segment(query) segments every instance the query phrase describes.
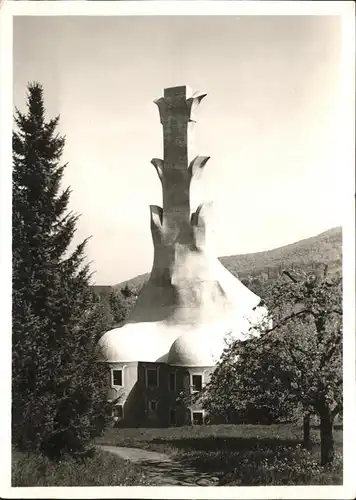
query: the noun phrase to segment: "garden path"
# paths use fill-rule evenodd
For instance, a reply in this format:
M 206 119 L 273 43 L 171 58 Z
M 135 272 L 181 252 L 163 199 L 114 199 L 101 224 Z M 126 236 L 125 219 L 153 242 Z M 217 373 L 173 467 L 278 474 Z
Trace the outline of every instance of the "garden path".
M 159 486 L 169 486 L 173 485 L 180 486 L 215 486 L 220 482 L 218 478 L 212 476 L 207 473 L 202 473 L 192 467 L 185 466 L 183 463 L 174 460 L 166 454 L 135 448 L 100 445 L 100 449 L 115 454 L 126 460 L 128 460 L 144 467 L 146 473 L 154 485 Z

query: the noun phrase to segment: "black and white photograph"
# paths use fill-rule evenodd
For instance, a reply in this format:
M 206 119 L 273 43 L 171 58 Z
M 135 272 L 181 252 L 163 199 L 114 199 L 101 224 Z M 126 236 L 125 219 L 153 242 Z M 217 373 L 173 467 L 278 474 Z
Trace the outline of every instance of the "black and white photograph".
M 4 447 L 2 497 L 20 498 L 355 498 L 356 486 L 352 471 L 355 460 L 355 335 L 354 36 L 355 10 L 353 2 L 123 1 L 9 2 L 1 3 L 1 274 L 3 281 L 3 389 L 8 395 L 1 412 Z

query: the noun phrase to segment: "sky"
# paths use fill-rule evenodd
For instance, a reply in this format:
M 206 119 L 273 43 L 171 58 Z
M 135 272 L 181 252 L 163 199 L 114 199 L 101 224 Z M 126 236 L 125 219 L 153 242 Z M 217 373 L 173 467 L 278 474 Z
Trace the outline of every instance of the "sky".
M 305 16 L 220 16 L 64 17 L 15 17 L 14 22 L 14 103 L 20 110 L 24 109 L 27 82 L 36 80 L 43 85 L 45 105 L 49 117 L 60 114 L 60 132 L 67 136 L 63 161 L 68 161 L 62 187 L 71 186 L 70 209 L 81 214 L 75 242 L 92 235 L 87 251 L 97 285 L 114 284 L 151 270 L 153 258 L 149 205 L 162 203 L 161 186 L 150 160 L 162 156 L 162 129 L 153 99 L 162 96 L 164 87 L 183 85 L 208 93 L 199 109 L 195 135 L 196 147 L 200 155 L 212 157 L 205 168 L 202 184 L 203 199 L 214 201 L 215 238 L 218 256 L 268 250 L 312 236 L 343 223 L 345 182 L 340 137 L 340 23 L 337 17 Z

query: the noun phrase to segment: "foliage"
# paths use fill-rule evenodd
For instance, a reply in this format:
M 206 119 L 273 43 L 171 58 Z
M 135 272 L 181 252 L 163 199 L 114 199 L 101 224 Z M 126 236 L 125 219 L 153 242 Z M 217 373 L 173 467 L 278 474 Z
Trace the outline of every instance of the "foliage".
M 290 275 L 288 280 L 281 278 L 273 282 L 268 282 L 265 288 L 265 301 L 275 325 L 266 331 L 262 331 L 260 337 L 252 336 L 244 342 L 236 342 L 226 349 L 218 366 L 201 397 L 205 408 L 213 415 L 230 414 L 234 412 L 245 414 L 272 412 L 272 417 L 282 419 L 313 412 L 320 418 L 321 430 L 321 460 L 323 464 L 333 461 L 332 425 L 335 417 L 342 409 L 342 380 L 341 279 L 337 274 L 329 278 L 326 273 L 322 276 L 311 273 L 303 273 L 297 280 Z
M 144 486 L 150 484 L 149 479 L 141 468 L 114 455 L 100 451 L 96 451 L 95 453 L 82 459 L 76 459 L 72 457 L 64 457 L 60 462 L 55 463 L 43 455 L 35 454 L 26 454 L 14 463 L 12 469 L 12 486 L 111 486 Z
M 60 188 L 65 166 L 60 163 L 65 141 L 56 131 L 59 121 L 59 117 L 46 121 L 42 87 L 35 83 L 28 86 L 27 113 L 15 112 L 16 129 L 13 133 L 13 277 L 12 434 L 14 445 L 24 450 L 43 451 L 53 457 L 63 453 L 81 450 L 104 428 L 107 418 L 105 411 L 106 392 L 105 381 L 106 372 L 104 366 L 97 363 L 96 341 L 108 325 L 102 309 L 91 290 L 89 266 L 85 262 L 86 239 L 70 252 L 69 248 L 76 230 L 77 216 L 67 211 L 70 194 L 69 187 L 62 192 Z
M 262 448 L 258 448 L 246 453 L 237 452 L 232 455 L 224 453 L 220 460 L 224 460 L 229 463 L 233 463 L 234 467 L 232 471 L 223 476 L 220 484 L 226 486 L 256 486 L 261 485 L 265 486 L 274 485 L 321 485 L 342 484 L 342 461 L 339 453 L 332 467 L 322 467 L 314 454 L 298 445 L 297 447 L 281 447 L 272 449 Z
M 131 291 L 126 284 L 126 287 L 119 291 L 114 289 L 111 293 L 109 297 L 109 303 L 111 312 L 113 319 L 113 326 L 119 326 L 128 316 L 136 302 L 136 295 Z
M 135 292 L 127 284 L 122 288 L 121 289 L 121 294 L 126 298 L 134 297 L 135 296 Z
M 99 286 L 94 286 L 93 291 L 98 299 L 106 316 L 109 327 L 108 329 L 114 328 L 120 326 L 127 318 L 136 303 L 137 295 L 135 290 L 130 288 L 126 285 L 123 289 L 119 289 L 109 286 L 105 287 Z

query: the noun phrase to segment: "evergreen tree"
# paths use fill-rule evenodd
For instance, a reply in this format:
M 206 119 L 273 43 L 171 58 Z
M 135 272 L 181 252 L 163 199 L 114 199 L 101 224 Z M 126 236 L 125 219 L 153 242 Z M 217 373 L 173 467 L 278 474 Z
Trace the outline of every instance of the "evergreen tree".
M 109 303 L 112 316 L 113 320 L 113 327 L 117 327 L 125 321 L 132 310 L 136 302 L 136 297 L 135 292 L 126 285 L 125 287 L 120 290 L 115 289 L 110 293 L 109 298 Z
M 121 288 L 121 292 L 122 294 L 125 298 L 129 298 L 133 296 L 134 295 L 134 291 L 129 288 L 128 284 L 126 284 L 125 287 Z
M 109 303 L 112 316 L 113 320 L 112 327 L 117 327 L 121 325 L 126 318 L 128 313 L 126 301 L 121 292 L 113 289 L 109 296 Z
M 85 261 L 86 240 L 81 243 L 70 254 L 69 247 L 76 230 L 77 216 L 67 211 L 70 194 L 69 188 L 61 191 L 61 183 L 65 166 L 60 162 L 66 140 L 56 132 L 60 117 L 46 121 L 42 87 L 36 83 L 28 85 L 27 110 L 24 114 L 16 109 L 15 120 L 16 129 L 13 134 L 13 298 L 12 423 L 13 444 L 23 449 L 40 450 L 53 457 L 63 453 L 83 451 L 93 436 L 100 432 L 106 422 L 106 370 L 103 364 L 97 363 L 98 356 L 96 344 L 98 337 L 107 327 L 90 288 L 90 270 Z

